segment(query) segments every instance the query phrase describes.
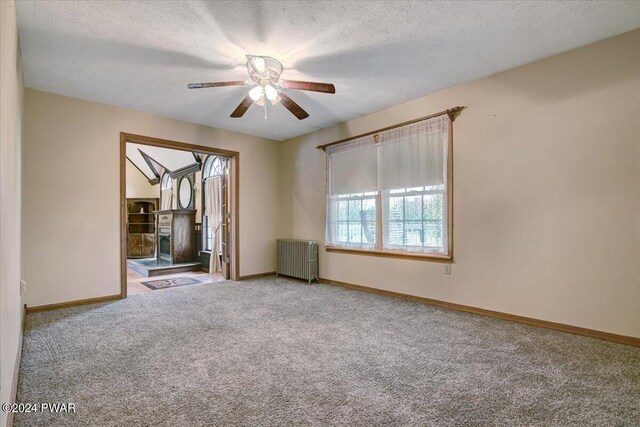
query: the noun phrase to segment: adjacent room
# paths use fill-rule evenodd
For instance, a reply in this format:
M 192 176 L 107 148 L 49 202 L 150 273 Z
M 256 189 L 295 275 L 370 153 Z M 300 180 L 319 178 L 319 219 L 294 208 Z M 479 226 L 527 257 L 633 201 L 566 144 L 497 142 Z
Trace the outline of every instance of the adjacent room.
M 212 283 L 230 279 L 231 256 L 228 251 L 233 231 L 228 222 L 231 214 L 231 192 L 234 187 L 229 178 L 231 158 L 226 156 L 126 142 L 125 194 L 126 216 L 125 226 L 126 242 L 126 292 L 124 296 L 191 284 Z
M 0 2 L 0 426 L 326 426 L 640 426 L 640 1 L 263 1 L 68 1 L 4 0 Z

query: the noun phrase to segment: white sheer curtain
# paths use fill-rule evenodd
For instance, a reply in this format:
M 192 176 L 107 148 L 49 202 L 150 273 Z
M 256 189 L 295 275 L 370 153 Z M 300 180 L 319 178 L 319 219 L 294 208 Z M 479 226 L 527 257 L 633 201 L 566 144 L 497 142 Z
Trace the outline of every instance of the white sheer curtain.
M 379 136 L 377 147 L 379 191 L 438 185 L 443 185 L 446 180 L 446 167 L 449 118 L 446 114 L 435 118 L 381 132 Z
M 383 227 L 382 249 L 443 255 L 448 253 L 447 170 L 449 127 L 450 119 L 446 114 L 437 117 L 386 131 L 380 133 L 377 146 L 378 160 L 378 188 L 382 197 L 382 221 Z
M 221 244 L 222 202 L 221 198 L 222 186 L 222 176 L 217 176 L 206 179 L 205 183 L 205 212 L 207 216 L 207 221 L 213 235 L 213 242 L 211 252 L 209 272 L 218 272 L 222 270 L 221 260 L 219 256 L 221 252 Z
M 325 241 L 327 245 L 380 250 L 448 254 L 449 241 L 448 204 L 448 169 L 450 117 L 442 115 L 353 140 L 327 147 L 327 216 Z M 375 244 L 370 235 L 375 228 Z
M 340 207 L 345 205 L 352 194 L 364 193 L 376 191 L 377 187 L 377 173 L 375 143 L 373 136 L 366 136 L 339 145 L 327 147 L 327 217 L 325 233 L 325 241 L 330 245 L 348 246 L 354 248 L 369 249 L 373 248 L 373 242 L 366 239 L 349 239 L 349 228 L 358 227 L 357 220 L 352 224 L 345 220 L 339 211 Z M 373 226 L 375 230 L 375 215 L 373 215 Z M 347 234 L 345 241 L 345 230 Z M 360 217 L 360 213 L 355 214 Z

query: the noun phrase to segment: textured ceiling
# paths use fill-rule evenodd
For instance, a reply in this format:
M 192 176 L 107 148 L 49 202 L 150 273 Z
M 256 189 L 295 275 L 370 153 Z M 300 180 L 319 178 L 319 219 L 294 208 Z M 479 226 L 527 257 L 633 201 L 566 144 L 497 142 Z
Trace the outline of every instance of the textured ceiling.
M 640 2 L 586 1 L 539 2 L 410 2 L 276 1 L 226 2 L 146 1 L 128 2 L 90 1 L 46 2 L 18 1 L 18 15 L 25 79 L 28 87 L 275 139 L 286 139 L 385 108 L 461 83 L 511 68 L 640 27 Z M 187 82 L 246 80 L 245 53 L 274 56 L 286 67 L 282 78 L 335 83 L 336 95 L 286 90 L 311 116 L 301 122 L 279 105 L 266 121 L 260 108 L 253 105 L 241 120 L 228 117 L 246 94 L 248 87 L 234 87 L 187 90 Z

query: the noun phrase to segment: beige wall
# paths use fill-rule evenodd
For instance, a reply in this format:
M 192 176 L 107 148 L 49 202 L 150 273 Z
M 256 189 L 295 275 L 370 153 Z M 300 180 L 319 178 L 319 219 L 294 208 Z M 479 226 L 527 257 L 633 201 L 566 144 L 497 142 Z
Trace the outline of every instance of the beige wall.
M 247 275 L 275 270 L 275 242 L 278 217 L 277 194 L 278 142 L 110 106 L 28 89 L 26 93 L 23 196 L 24 252 L 25 278 L 28 286 L 26 304 L 33 306 L 116 294 L 120 293 L 119 260 L 119 132 L 125 132 L 232 150 L 240 152 L 240 274 Z M 100 159 L 101 167 L 96 167 L 94 159 Z
M 631 336 L 640 337 L 640 118 L 640 30 L 450 89 L 290 140 L 281 145 L 280 168 L 282 215 L 279 233 L 297 238 L 309 238 L 323 242 L 325 215 L 325 155 L 316 146 L 460 105 L 468 106 L 454 124 L 454 263 L 451 276 L 444 275 L 444 265 L 428 262 L 320 252 L 320 275 L 325 278 Z
M 158 184 L 152 186 L 149 181 L 128 159 L 126 162 L 126 198 L 159 198 L 160 190 L 160 185 Z
M 0 402 L 4 403 L 9 401 L 14 369 L 17 357 L 22 315 L 22 299 L 20 293 L 21 261 L 21 152 L 23 129 L 23 106 L 24 96 L 22 74 L 22 67 L 16 23 L 15 1 L 1 1 L 0 6 L 0 91 L 1 95 L 0 112 L 0 379 Z M 5 426 L 7 415 L 3 410 L 0 414 L 0 425 Z

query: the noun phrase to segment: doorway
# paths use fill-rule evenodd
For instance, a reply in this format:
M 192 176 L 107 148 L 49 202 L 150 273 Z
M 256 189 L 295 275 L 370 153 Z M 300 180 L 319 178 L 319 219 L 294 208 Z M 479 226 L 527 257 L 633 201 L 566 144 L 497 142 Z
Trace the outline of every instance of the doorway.
M 238 222 L 239 166 L 239 153 L 232 151 L 121 132 L 120 136 L 121 280 L 121 298 L 131 294 L 187 284 L 239 279 L 239 226 Z

